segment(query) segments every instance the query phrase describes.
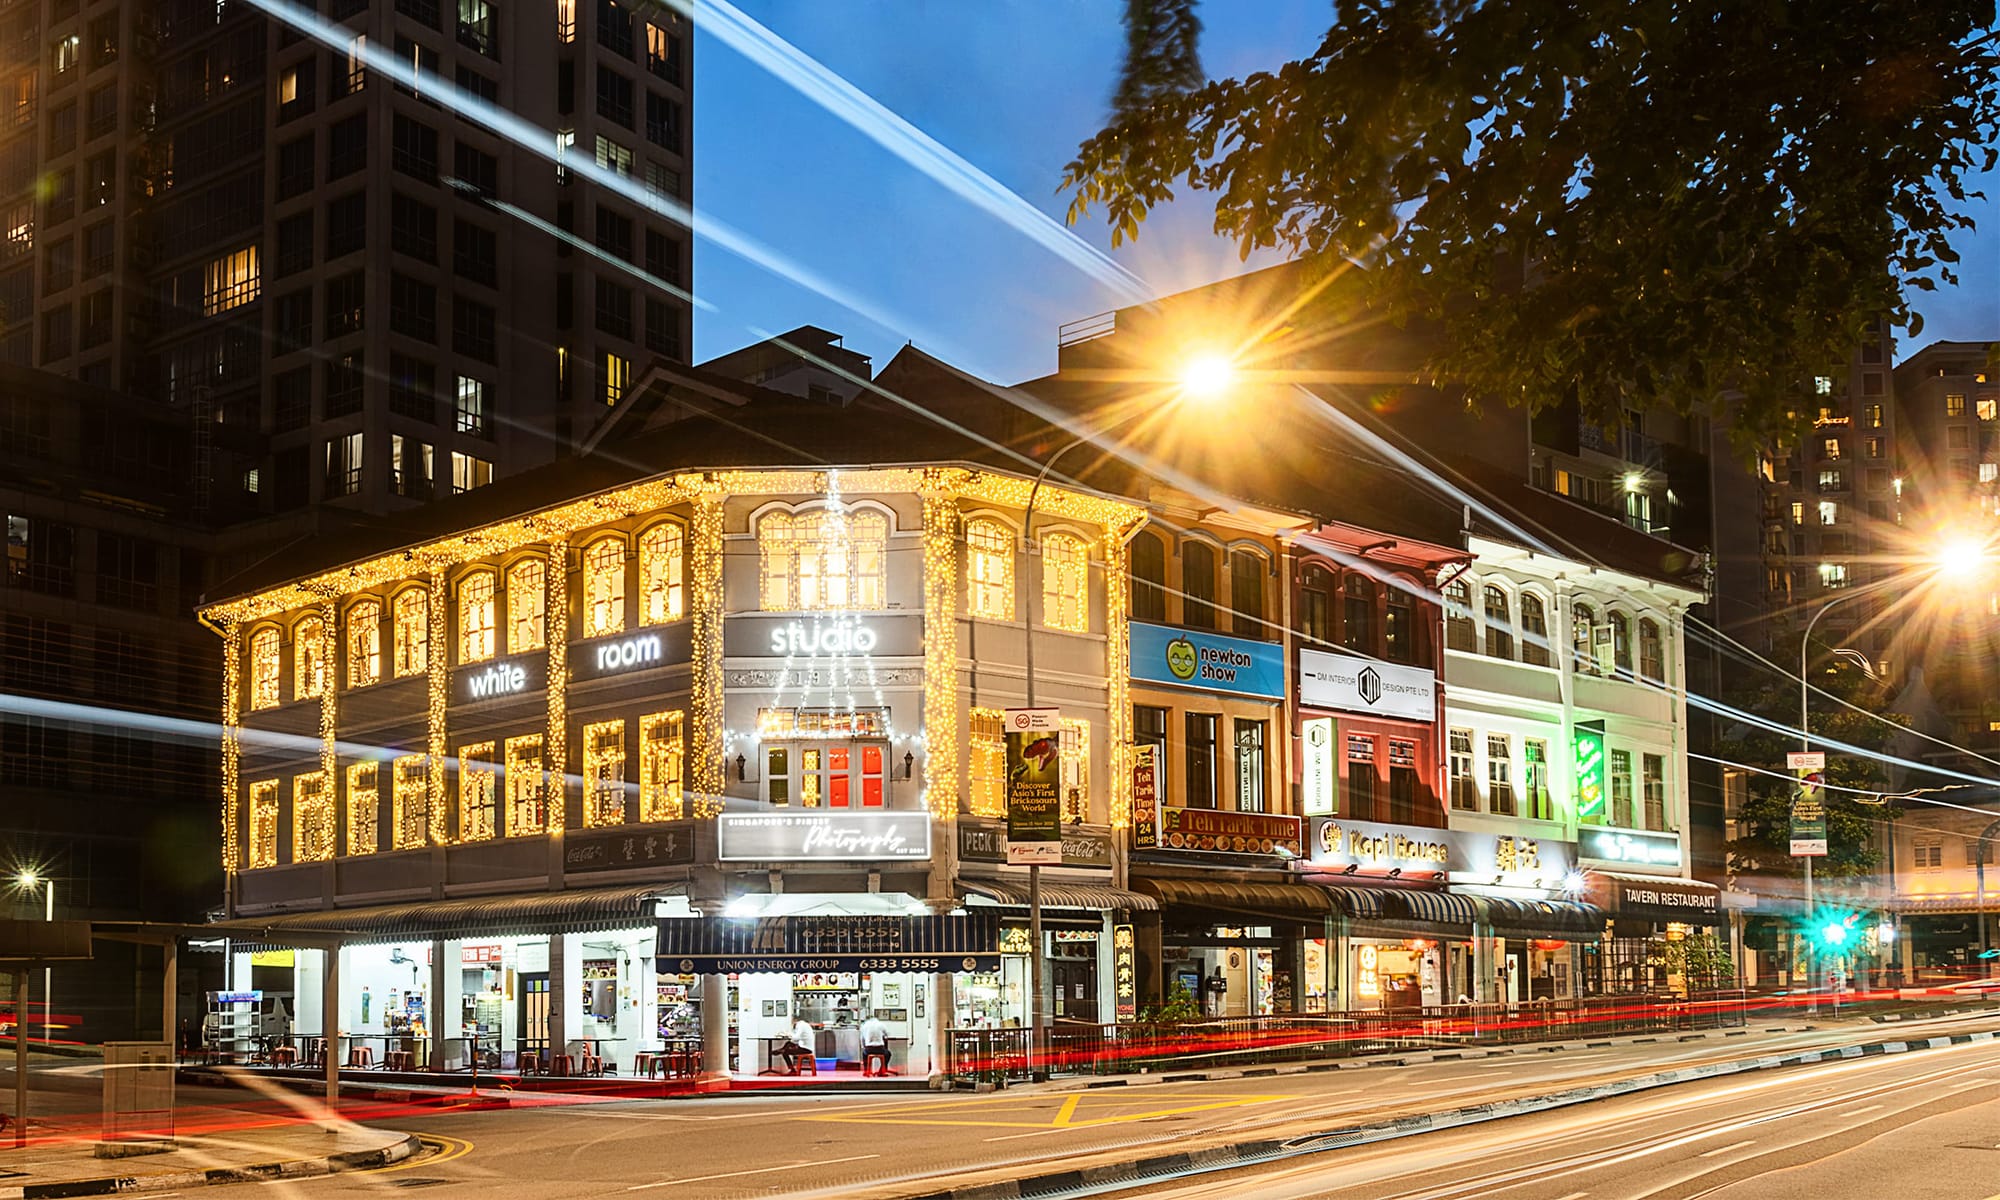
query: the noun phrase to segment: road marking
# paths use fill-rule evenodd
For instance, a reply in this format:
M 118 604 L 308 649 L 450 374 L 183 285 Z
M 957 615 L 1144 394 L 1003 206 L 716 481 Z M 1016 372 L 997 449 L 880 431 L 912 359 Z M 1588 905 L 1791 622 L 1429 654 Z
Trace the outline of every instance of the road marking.
M 367 1168 L 354 1173 L 383 1173 L 404 1170 L 420 1165 L 428 1167 L 466 1156 L 474 1147 L 474 1143 L 468 1140 L 437 1134 L 426 1133 L 419 1135 L 419 1141 L 429 1148 L 435 1148 L 439 1153 L 432 1155 L 415 1155 L 398 1163 L 374 1168 Z
M 1697 1157 L 1704 1158 L 1712 1158 L 1751 1146 L 1756 1144 L 1755 1140 L 1748 1140 L 1702 1153 Z
M 1581 1200 L 1589 1194 L 1586 1190 L 1571 1193 L 1566 1196 L 1558 1198 L 1558 1200 Z
M 1837 1113 L 1833 1115 L 1844 1117 L 1852 1117 L 1878 1110 L 1886 1106 L 1882 1104 L 1874 1104 L 1860 1108 Z
M 1132 1122 L 1311 1097 L 1281 1094 L 1156 1093 L 1150 1092 L 1073 1092 L 1059 1101 L 1051 1094 L 988 1097 L 957 1102 L 929 1101 L 876 1112 L 820 1114 L 803 1119 L 818 1122 L 959 1127 L 996 1127 L 1034 1130 L 1071 1129 Z M 1124 1111 L 1134 1106 L 1152 1106 L 1137 1111 Z M 1090 1116 L 1091 1110 L 1107 1115 Z
M 1070 1126 L 1076 1109 L 1082 1097 L 1082 1092 L 1071 1095 L 1064 1103 L 1051 1123 L 1059 1127 L 1065 1127 Z
M 660 1187 L 722 1179 L 807 1167 L 820 1167 L 879 1158 L 879 1153 L 829 1160 L 806 1160 L 769 1167 L 680 1179 L 661 1181 L 628 1187 L 627 1191 L 646 1190 Z

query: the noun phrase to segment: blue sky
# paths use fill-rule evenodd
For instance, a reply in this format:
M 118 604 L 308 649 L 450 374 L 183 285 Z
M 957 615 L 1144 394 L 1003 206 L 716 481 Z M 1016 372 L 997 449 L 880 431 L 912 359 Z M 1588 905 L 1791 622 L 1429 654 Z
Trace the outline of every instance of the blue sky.
M 696 314 L 696 357 L 703 359 L 807 322 L 846 334 L 848 345 L 884 364 L 906 340 L 1004 383 L 1053 370 L 1058 325 L 1120 304 L 1112 291 L 906 164 L 699 29 L 695 55 L 695 203 L 700 210 L 760 240 L 800 267 L 838 282 L 866 301 L 873 319 L 696 239 L 695 288 L 717 311 Z M 1066 200 L 1054 190 L 1076 145 L 1102 125 L 1122 50 L 1119 0 L 736 0 L 745 12 L 1045 212 L 1060 219 Z M 1205 0 L 1204 67 L 1217 78 L 1271 67 L 1312 49 L 1326 25 L 1324 4 L 1267 0 Z M 1212 236 L 1210 198 L 1196 194 L 1156 214 L 1114 258 L 1161 293 L 1243 271 L 1233 246 Z M 1969 286 L 1923 298 L 1927 326 L 1915 343 L 2000 336 L 2000 294 L 1985 284 L 2000 268 L 2000 240 L 1984 229 L 1961 244 Z M 1075 231 L 1108 251 L 1108 235 L 1093 217 Z

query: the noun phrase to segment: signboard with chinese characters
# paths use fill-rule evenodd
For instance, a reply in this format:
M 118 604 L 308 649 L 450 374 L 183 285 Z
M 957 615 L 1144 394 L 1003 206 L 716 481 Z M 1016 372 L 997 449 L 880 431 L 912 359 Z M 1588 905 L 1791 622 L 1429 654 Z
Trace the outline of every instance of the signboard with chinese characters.
M 1682 863 L 1682 851 L 1678 835 L 1667 833 L 1585 827 L 1579 831 L 1579 851 L 1582 858 L 1610 864 L 1629 864 L 1678 870 Z
M 1299 704 L 1309 708 L 1352 712 L 1426 722 L 1436 720 L 1437 684 L 1435 674 L 1429 670 L 1303 648 L 1299 652 Z
M 694 842 L 691 828 L 686 826 L 648 826 L 643 831 L 600 833 L 579 830 L 566 833 L 564 841 L 564 873 L 584 873 L 692 863 L 694 859 Z
M 1062 864 L 1060 710 L 1053 708 L 1012 708 L 1005 710 L 1003 721 L 1005 754 L 1007 821 L 1007 862 L 1013 865 L 1058 865 Z
M 1310 718 L 1301 723 L 1302 758 L 1301 769 L 1301 786 L 1304 811 L 1307 816 L 1331 815 L 1338 811 L 1337 775 L 1334 722 L 1332 718 Z
M 1287 816 L 1167 807 L 1158 809 L 1157 848 L 1175 850 L 1214 853 L 1298 856 L 1301 850 L 1300 818 Z
M 1157 781 L 1157 746 L 1148 744 L 1133 747 L 1132 835 L 1134 847 L 1152 847 L 1158 845 L 1158 819 L 1159 801 Z
M 1134 622 L 1130 623 L 1130 667 L 1133 680 L 1187 688 L 1246 695 L 1276 700 L 1284 696 L 1284 660 L 1282 645 L 1201 631 Z
M 1573 869 L 1576 858 L 1573 843 L 1512 833 L 1497 834 L 1470 829 L 1450 830 L 1316 817 L 1311 823 L 1310 861 L 1315 870 L 1344 870 L 1349 866 L 1376 874 L 1397 868 L 1406 876 L 1443 872 L 1456 882 L 1504 886 L 1554 888 Z
M 1116 1019 L 1120 1021 L 1132 1020 L 1136 1015 L 1136 953 L 1134 931 L 1131 925 L 1115 925 L 1113 932 L 1113 964 L 1115 1007 Z
M 1062 867 L 1108 870 L 1113 866 L 1112 834 L 1108 827 L 1065 825 L 1062 831 Z M 957 825 L 959 859 L 964 862 L 1004 863 L 1006 859 L 1006 834 L 1004 824 L 961 815 Z
M 1585 824 L 1601 822 L 1604 816 L 1606 799 L 1605 736 L 1602 722 L 1578 723 L 1573 735 L 1573 761 L 1576 785 L 1577 820 Z
M 1823 800 L 1824 777 L 1820 770 L 1802 770 L 1790 812 L 1789 853 L 1795 857 L 1822 857 L 1828 854 L 1827 820 Z
M 717 819 L 718 857 L 720 861 L 922 861 L 931 858 L 929 815 L 921 811 L 838 812 L 819 809 L 787 812 L 721 814 Z

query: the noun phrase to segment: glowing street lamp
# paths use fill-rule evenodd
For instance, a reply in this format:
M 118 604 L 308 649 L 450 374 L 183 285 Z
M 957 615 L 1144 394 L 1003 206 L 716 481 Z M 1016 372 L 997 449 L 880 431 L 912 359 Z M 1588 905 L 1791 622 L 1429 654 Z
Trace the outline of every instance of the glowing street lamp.
M 1220 354 L 1209 353 L 1192 358 L 1182 366 L 1179 377 L 1182 390 L 1185 394 L 1204 399 L 1212 399 L 1220 396 L 1233 386 L 1237 378 L 1235 362 Z
M 45 905 L 45 921 L 53 922 L 53 878 L 41 875 L 33 868 L 22 868 L 16 874 L 13 881 L 17 891 L 32 893 L 37 887 L 43 888 Z M 44 1042 L 50 1042 L 52 1033 L 52 1021 L 51 968 L 44 966 Z M 16 1013 L 16 1037 L 26 1039 L 27 1013 Z

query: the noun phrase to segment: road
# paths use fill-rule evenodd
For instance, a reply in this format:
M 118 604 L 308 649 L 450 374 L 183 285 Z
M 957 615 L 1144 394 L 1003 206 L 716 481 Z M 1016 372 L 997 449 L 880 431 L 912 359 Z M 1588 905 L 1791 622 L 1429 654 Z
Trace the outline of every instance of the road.
M 838 1096 L 773 1095 L 678 1101 L 622 1101 L 503 1111 L 397 1116 L 385 1122 L 430 1138 L 438 1152 L 387 1170 L 291 1182 L 206 1189 L 219 1200 L 255 1188 L 322 1200 L 418 1187 L 441 1200 L 504 1193 L 518 1198 L 665 1195 L 681 1200 L 819 1192 L 833 1196 L 929 1190 L 937 1176 L 1008 1178 L 1086 1161 L 1116 1161 L 1172 1149 L 1305 1132 L 1695 1065 L 1799 1049 L 1994 1027 L 1987 1018 L 1847 1028 L 1688 1043 L 1671 1042 L 1320 1073 L 1092 1090 L 1020 1089 L 986 1095 Z M 1315 1156 L 1302 1168 L 1270 1170 L 1191 1187 L 1254 1188 L 1299 1186 L 1298 1195 L 1327 1195 L 1332 1171 L 1363 1170 L 1344 1185 L 1353 1196 L 1466 1197 L 1501 1194 L 1478 1182 L 1459 1192 L 1406 1192 L 1413 1162 L 1423 1161 L 1425 1188 L 1440 1186 L 1432 1147 L 1449 1143 L 1466 1178 L 1520 1161 L 1517 1170 L 1575 1155 L 1617 1131 L 1634 1142 L 1702 1120 L 1727 1124 L 1733 1105 L 1798 1103 L 1797 1089 L 1819 1089 L 1829 1101 L 1868 1083 L 1978 1064 L 1963 1091 L 1968 1101 L 2000 1075 L 2000 1049 L 1985 1045 L 1758 1074 L 1593 1103 L 1549 1117 L 1518 1117 L 1477 1128 Z M 1858 1119 L 1922 1101 L 1918 1085 L 1883 1093 L 1883 1110 L 1852 1114 Z M 2000 1150 L 1991 1159 L 1984 1200 L 2000 1189 Z M 1525 1195 L 1580 1200 L 1581 1184 Z M 1770 1142 L 1768 1135 L 1744 1133 L 1714 1143 Z M 1684 1157 L 1662 1149 L 1662 1162 Z

